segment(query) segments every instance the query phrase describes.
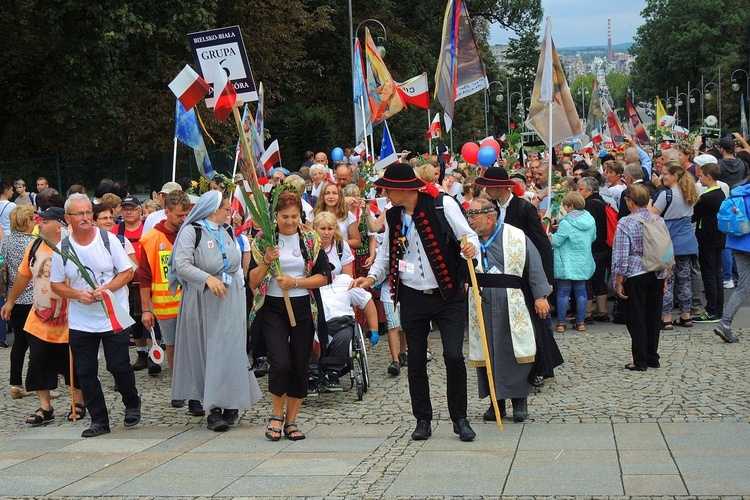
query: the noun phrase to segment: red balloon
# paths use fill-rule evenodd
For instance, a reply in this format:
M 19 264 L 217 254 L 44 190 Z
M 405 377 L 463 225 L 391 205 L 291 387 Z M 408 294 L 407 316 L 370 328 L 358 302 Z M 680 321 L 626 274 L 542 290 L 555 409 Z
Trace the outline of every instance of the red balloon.
M 493 138 L 489 138 L 485 140 L 480 144 L 480 149 L 483 147 L 488 146 L 492 147 L 498 157 L 500 156 L 501 148 L 500 144 Z
M 474 165 L 478 164 L 478 154 L 480 147 L 474 142 L 468 142 L 463 145 L 461 151 L 461 155 L 465 161 L 469 163 Z

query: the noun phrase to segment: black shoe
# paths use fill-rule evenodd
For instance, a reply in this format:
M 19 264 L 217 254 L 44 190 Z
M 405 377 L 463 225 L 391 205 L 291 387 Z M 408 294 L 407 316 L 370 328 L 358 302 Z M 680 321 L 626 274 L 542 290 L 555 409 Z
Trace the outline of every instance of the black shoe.
M 96 437 L 105 434 L 110 433 L 110 428 L 96 423 L 92 423 L 90 427 L 84 430 L 81 435 L 83 438 Z
M 493 404 L 491 402 L 489 408 L 483 415 L 483 419 L 486 421 L 496 421 L 496 417 Z M 506 403 L 504 399 L 498 401 L 498 404 L 501 418 L 505 418 L 507 415 L 506 407 Z
M 8 341 L 2 341 L 4 342 L 0 343 L 0 347 L 4 348 L 8 348 L 11 346 L 6 342 Z
M 229 426 L 228 422 L 223 418 L 222 413 L 222 409 L 218 408 L 211 409 L 211 411 L 207 419 L 207 426 L 208 430 L 212 430 L 218 432 L 222 432 L 228 430 Z
M 156 363 L 149 357 L 147 359 L 147 366 L 148 374 L 152 376 L 155 376 L 159 374 L 162 370 L 162 369 L 161 365 Z
M 171 401 L 171 406 L 175 408 L 180 408 L 185 406 L 186 402 L 186 400 L 182 399 L 174 399 L 172 400 Z
M 267 373 L 269 368 L 266 357 L 259 357 L 256 361 L 253 370 L 254 374 L 257 378 L 264 377 Z
M 593 315 L 593 317 L 594 321 L 599 322 L 610 322 L 610 318 L 607 313 L 603 313 L 605 314 Z
M 223 414 L 222 412 L 222 417 L 230 426 L 234 424 L 238 418 L 240 412 L 236 409 L 224 409 Z
M 401 367 L 407 367 L 408 365 L 408 357 L 406 353 L 402 353 L 398 355 L 399 359 L 399 362 Z
M 542 387 L 545 385 L 545 381 L 543 376 L 535 376 L 532 382 L 531 383 L 532 386 L 537 387 Z
M 205 411 L 202 406 L 199 400 L 188 400 L 188 414 L 195 416 L 200 417 L 205 415 Z
M 323 380 L 322 387 L 323 392 L 331 392 L 329 393 L 338 392 L 343 392 L 343 388 L 339 380 L 338 376 L 334 376 L 330 374 Z
M 137 351 L 138 358 L 135 363 L 133 363 L 132 367 L 134 371 L 139 371 L 147 368 L 149 359 L 148 358 L 148 353 L 144 351 Z
M 519 423 L 525 421 L 528 417 L 527 398 L 513 398 L 511 400 L 513 408 L 513 418 L 515 422 Z
M 138 405 L 135 407 L 125 409 L 124 423 L 122 424 L 126 427 L 132 427 L 136 425 L 140 422 L 141 418 L 141 401 L 139 397 Z
M 471 441 L 475 439 L 476 435 L 475 431 L 471 428 L 468 419 L 459 419 L 458 421 L 453 423 L 453 429 L 454 433 L 459 435 L 459 439 L 462 441 Z
M 639 371 L 643 372 L 647 371 L 647 367 L 641 367 L 637 366 L 632 363 L 629 363 L 624 366 L 625 369 L 632 371 Z
M 394 361 L 392 362 L 391 362 L 387 369 L 387 373 L 394 376 L 398 376 L 400 373 L 400 365 L 398 361 Z
M 411 435 L 412 440 L 427 440 L 431 435 L 431 425 L 429 421 L 424 420 L 420 420 L 417 424 L 415 431 Z

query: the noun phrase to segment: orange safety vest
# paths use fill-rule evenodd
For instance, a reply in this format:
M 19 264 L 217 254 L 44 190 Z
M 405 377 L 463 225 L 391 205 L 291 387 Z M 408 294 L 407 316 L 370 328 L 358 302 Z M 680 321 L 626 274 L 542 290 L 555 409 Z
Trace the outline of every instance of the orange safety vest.
M 176 295 L 172 296 L 168 289 L 169 284 L 167 275 L 169 267 L 168 262 L 172 251 L 173 245 L 162 231 L 155 229 L 149 231 L 142 236 L 140 241 L 143 250 L 147 256 L 152 278 L 151 285 L 151 297 L 154 316 L 158 319 L 168 319 L 177 317 L 181 296 L 181 289 L 179 287 Z

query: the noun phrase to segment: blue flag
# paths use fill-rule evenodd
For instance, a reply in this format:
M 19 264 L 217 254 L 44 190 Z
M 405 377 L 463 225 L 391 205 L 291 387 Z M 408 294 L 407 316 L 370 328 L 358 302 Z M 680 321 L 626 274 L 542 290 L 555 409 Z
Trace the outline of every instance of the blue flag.
M 353 82 L 353 92 L 354 112 L 356 136 L 357 141 L 363 140 L 366 135 L 372 134 L 371 112 L 369 102 L 363 67 L 361 46 L 359 40 L 356 39 L 354 53 Z
M 214 172 L 211 163 L 198 123 L 194 107 L 187 112 L 179 100 L 176 100 L 175 136 L 180 142 L 193 149 L 197 165 L 202 176 L 210 179 L 214 176 Z
M 395 150 L 390 132 L 386 121 L 384 121 L 383 135 L 381 144 L 380 159 L 374 166 L 376 171 L 385 168 L 398 161 L 398 157 Z

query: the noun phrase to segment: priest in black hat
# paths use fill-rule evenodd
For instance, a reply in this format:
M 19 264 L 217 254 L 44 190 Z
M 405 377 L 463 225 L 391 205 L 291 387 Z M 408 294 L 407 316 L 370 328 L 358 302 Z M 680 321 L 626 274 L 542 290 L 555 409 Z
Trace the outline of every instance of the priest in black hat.
M 394 303 L 399 302 L 401 310 L 401 325 L 407 336 L 408 352 L 408 378 L 413 413 L 417 420 L 417 426 L 411 437 L 416 440 L 425 440 L 431 436 L 431 422 L 433 415 L 426 364 L 427 341 L 432 321 L 440 331 L 446 370 L 448 407 L 454 431 L 462 441 L 472 441 L 476 436 L 467 419 L 467 371 L 463 351 L 465 323 L 465 303 L 464 286 L 468 272 L 465 259 L 470 259 L 479 254 L 479 241 L 453 198 L 426 188 L 425 183 L 416 177 L 412 168 L 405 164 L 397 163 L 387 168 L 383 177 L 374 182 L 375 186 L 383 188 L 394 206 L 386 212 L 385 238 L 378 248 L 376 259 L 366 278 L 357 278 L 352 286 L 369 287 L 388 279 Z M 463 246 L 460 239 L 465 236 L 468 243 Z
M 541 257 L 545 274 L 549 283 L 554 283 L 554 274 L 553 257 L 551 244 L 544 229 L 536 208 L 525 199 L 514 195 L 513 190 L 517 184 L 510 179 L 506 169 L 499 167 L 490 167 L 482 175 L 475 180 L 475 184 L 484 188 L 487 194 L 491 199 L 498 213 L 498 221 L 509 224 L 520 229 L 526 234 L 537 249 Z

